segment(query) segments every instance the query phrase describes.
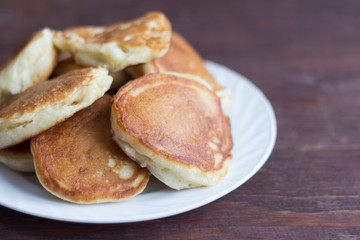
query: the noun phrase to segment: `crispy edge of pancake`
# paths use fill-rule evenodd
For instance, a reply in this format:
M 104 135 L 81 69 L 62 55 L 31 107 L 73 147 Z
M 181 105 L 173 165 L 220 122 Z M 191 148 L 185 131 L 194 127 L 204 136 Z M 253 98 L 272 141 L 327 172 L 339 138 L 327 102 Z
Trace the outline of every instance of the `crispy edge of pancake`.
M 131 169 L 138 173 L 132 183 L 137 185 L 124 191 L 125 195 L 129 191 L 133 191 L 128 195 L 121 197 L 110 197 L 116 195 L 115 192 L 111 193 L 112 187 L 110 187 L 110 194 L 106 196 L 108 198 L 103 198 L 91 199 L 91 192 L 83 196 L 75 195 L 84 189 L 66 189 L 67 186 L 57 178 L 50 177 L 52 169 L 50 170 L 46 167 L 46 163 L 42 160 L 48 158 L 48 152 L 42 152 L 41 149 L 45 147 L 39 143 L 45 140 L 45 142 L 57 137 L 56 132 L 61 130 L 63 126 L 72 129 L 79 127 L 83 129 L 83 125 L 78 126 L 80 120 L 85 120 L 84 124 L 88 124 L 89 121 L 95 122 L 100 115 L 95 113 L 96 114 L 90 116 L 90 120 L 87 117 L 97 109 L 95 108 L 104 107 L 107 100 L 110 104 L 106 107 L 109 107 L 108 111 L 110 111 L 112 99 L 110 95 L 106 94 L 101 98 L 99 99 L 90 106 L 78 112 L 68 119 L 31 139 L 31 149 L 34 159 L 36 174 L 40 183 L 48 192 L 61 199 L 70 202 L 80 204 L 90 204 L 114 202 L 120 202 L 134 197 L 142 192 L 146 187 L 150 177 L 150 172 L 146 169 L 141 168 L 136 162 L 134 162 L 124 153 L 119 149 L 122 153 L 126 160 L 124 161 L 130 161 L 130 164 L 137 167 L 139 169 Z M 113 154 L 113 150 L 109 149 L 104 149 L 104 155 L 109 154 L 114 158 Z M 110 119 L 106 118 L 109 120 L 109 139 L 111 139 L 110 126 Z M 129 181 L 128 179 L 124 180 L 120 175 L 121 181 Z M 106 109 L 102 109 L 97 113 L 101 113 Z M 113 142 L 114 146 L 117 147 L 115 142 Z M 65 144 L 66 147 L 67 142 L 59 144 Z M 103 195 L 98 195 L 98 197 L 103 197 Z M 123 161 L 121 160 L 112 160 L 113 161 Z M 46 146 L 51 148 L 53 146 Z M 70 193 L 74 191 L 73 195 Z
M 143 167 L 148 168 L 151 173 L 162 182 L 171 188 L 178 190 L 189 188 L 205 187 L 217 185 L 227 174 L 229 166 L 233 156 L 230 153 L 224 162 L 222 168 L 215 172 L 203 172 L 197 168 L 188 168 L 180 164 L 175 164 L 163 158 L 160 154 L 156 154 L 155 152 L 148 149 L 145 149 L 141 142 L 130 138 L 123 141 L 122 137 L 118 137 L 119 131 L 114 127 L 114 139 L 124 152 L 132 159 L 137 162 Z M 191 177 L 184 178 L 185 173 Z
M 231 151 L 232 147 L 231 127 L 229 118 L 223 113 L 226 125 L 225 124 L 226 130 L 225 137 L 229 140 L 230 138 L 229 145 L 230 151 L 226 153 L 226 157 L 223 161 L 223 165 L 220 169 L 213 171 L 205 171 L 196 167 L 187 167 L 186 164 L 181 163 L 177 163 L 166 156 L 147 146 L 139 139 L 130 135 L 123 127 L 119 126 L 117 114 L 113 104 L 111 118 L 113 138 L 126 154 L 143 167 L 147 167 L 154 176 L 170 187 L 177 190 L 187 188 L 191 188 L 205 186 L 212 186 L 219 183 L 227 174 L 229 165 L 232 159 Z M 184 77 L 189 75 L 178 74 L 177 77 Z M 184 177 L 184 173 L 186 173 L 187 178 Z
M 52 39 L 55 31 L 45 28 L 34 34 L 27 44 L 22 48 L 16 56 L 3 65 L 0 69 L 0 105 L 6 102 L 10 97 L 23 91 L 36 83 L 46 80 L 51 74 L 56 65 L 58 52 L 53 43 Z
M 166 53 L 170 44 L 171 32 L 171 24 L 164 14 L 157 12 L 150 12 L 132 21 L 118 23 L 101 27 L 90 26 L 86 27 L 76 27 L 68 29 L 62 32 L 59 31 L 55 33 L 54 40 L 55 45 L 61 50 L 71 52 L 74 56 L 76 62 L 85 66 L 100 66 L 108 69 L 109 71 L 114 72 L 121 70 L 128 66 L 147 62 L 154 58 L 162 56 Z M 132 28 L 137 29 L 143 33 L 143 37 L 135 41 L 138 36 L 133 37 L 133 32 L 127 33 Z M 124 36 L 120 33 L 111 34 L 111 32 L 119 30 L 129 35 Z M 119 41 L 114 39 L 119 36 Z M 151 32 L 152 29 L 157 31 Z M 151 24 L 154 20 L 155 24 Z M 155 39 L 159 39 L 156 43 Z
M 78 111 L 90 105 L 104 94 L 109 88 L 112 81 L 112 77 L 108 75 L 108 71 L 106 69 L 98 67 L 89 68 L 89 76 L 82 80 L 81 87 L 72 90 L 62 99 L 52 102 L 33 106 L 28 112 L 20 113 L 13 111 L 12 116 L 0 117 L 0 149 L 17 144 L 47 129 L 68 118 Z M 0 111 L 7 107 L 11 109 L 11 104 L 15 102 L 18 99 L 14 99 L 1 108 Z M 71 75 L 75 70 L 67 74 Z M 39 86 L 32 86 L 35 88 Z
M 129 74 L 129 75 L 135 79 L 152 73 L 156 73 L 158 72 L 154 66 L 150 63 L 138 64 L 139 65 L 130 66 L 125 69 Z M 231 93 L 230 89 L 224 87 L 216 91 L 214 91 L 216 95 L 220 98 L 222 107 L 225 111 L 229 111 L 232 105 L 233 101 L 232 93 Z M 202 79 L 201 82 L 210 89 L 213 90 L 213 88 L 210 83 L 199 76 L 198 76 L 191 73 L 185 73 L 173 72 L 170 71 L 166 72 L 160 72 L 163 73 L 171 73 L 175 75 L 191 75 L 198 79 Z
M 168 58 L 175 58 L 180 57 L 178 56 L 169 56 L 180 52 L 180 56 L 185 56 L 192 56 L 195 62 L 199 63 L 198 65 L 200 73 L 189 70 L 187 73 L 186 70 L 178 71 L 181 74 L 190 74 L 198 76 L 202 78 L 214 91 L 217 94 L 221 101 L 222 106 L 224 110 L 228 111 L 231 107 L 233 100 L 231 91 L 219 84 L 211 73 L 207 69 L 205 65 L 204 61 L 199 54 L 179 33 L 173 32 L 169 49 L 167 53 L 163 56 L 152 60 L 146 63 L 130 66 L 125 69 L 133 78 L 138 78 L 145 75 L 152 73 L 176 72 L 177 69 L 162 63 Z

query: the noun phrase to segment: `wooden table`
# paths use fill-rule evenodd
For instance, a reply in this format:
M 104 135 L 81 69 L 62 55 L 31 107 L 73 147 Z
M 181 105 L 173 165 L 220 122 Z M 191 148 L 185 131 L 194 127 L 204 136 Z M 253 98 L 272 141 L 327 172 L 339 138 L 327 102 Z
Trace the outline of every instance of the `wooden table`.
M 4 62 L 23 45 L 31 33 L 45 26 L 58 29 L 73 25 L 94 24 L 106 24 L 121 20 L 132 19 L 150 10 L 162 10 L 170 19 L 175 29 L 187 38 L 204 57 L 227 66 L 251 79 L 265 94 L 273 104 L 278 121 L 278 139 L 273 153 L 261 170 L 252 178 L 236 190 L 216 201 L 192 211 L 158 220 L 127 224 L 83 224 L 54 221 L 30 216 L 0 206 L 0 239 L 204 239 L 239 239 L 243 238 L 292 239 L 360 239 L 360 233 L 360 19 L 360 1 L 328 1 L 279 0 L 205 1 L 139 1 L 23 1 L 0 1 L 0 62 Z

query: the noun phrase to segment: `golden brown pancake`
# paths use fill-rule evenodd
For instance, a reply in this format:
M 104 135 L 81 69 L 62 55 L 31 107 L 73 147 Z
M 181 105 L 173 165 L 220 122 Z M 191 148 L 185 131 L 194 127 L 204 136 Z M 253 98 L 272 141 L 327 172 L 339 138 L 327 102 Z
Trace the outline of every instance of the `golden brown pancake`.
M 184 77 L 167 74 L 149 74 L 128 83 L 120 89 L 116 95 L 113 103 L 111 119 L 114 139 L 124 151 L 128 155 L 142 166 L 148 168 L 152 174 L 169 186 L 175 189 L 189 188 L 203 186 L 210 186 L 216 184 L 226 175 L 231 157 L 231 151 L 233 146 L 229 119 L 223 112 L 219 98 L 210 90 L 202 84 Z
M 8 167 L 14 170 L 22 172 L 33 172 L 35 171 L 34 167 L 33 158 L 30 149 L 30 141 L 28 140 L 8 148 L 0 150 L 0 162 L 7 166 Z
M 150 173 L 128 158 L 112 139 L 110 131 L 111 127 L 110 122 L 111 100 L 110 95 L 105 95 L 101 99 L 97 100 L 93 105 L 77 113 L 67 120 L 42 133 L 31 140 L 31 148 L 34 156 L 36 171 L 38 177 L 42 185 L 51 193 L 65 200 L 78 203 L 89 203 L 114 202 L 130 198 L 142 192 L 146 186 L 149 179 Z
M 53 38 L 54 32 L 47 28 L 45 28 L 40 31 L 36 32 L 29 41 L 19 52 L 16 56 L 0 67 L 0 105 L 6 102 L 10 97 L 23 91 L 36 83 L 46 80 L 50 75 L 56 64 L 57 56 L 57 51 L 53 44 Z
M 186 73 L 195 75 L 200 77 L 206 81 L 220 98 L 226 108 L 231 104 L 231 92 L 216 82 L 215 78 L 212 76 L 206 68 L 203 60 L 201 57 L 189 43 L 177 33 L 173 32 L 171 38 L 170 46 L 168 51 L 164 56 L 154 59 L 147 63 L 129 67 L 130 68 L 125 69 L 135 78 L 151 73 L 160 73 L 169 72 Z
M 12 98 L 0 108 L 0 149 L 14 145 L 32 137 L 62 121 L 68 118 L 78 111 L 90 105 L 107 91 L 111 85 L 112 79 L 107 70 L 99 67 L 91 67 L 72 71 L 53 80 L 39 83 L 31 87 Z
M 72 53 L 77 63 L 84 66 L 101 66 L 108 69 L 112 72 L 121 70 L 127 66 L 146 62 L 156 57 L 159 57 L 165 54 L 169 47 L 171 32 L 171 25 L 167 18 L 160 12 L 150 12 L 139 18 L 131 21 L 117 23 L 106 26 L 97 26 L 77 27 L 69 28 L 62 32 L 55 33 L 54 42 L 59 49 Z

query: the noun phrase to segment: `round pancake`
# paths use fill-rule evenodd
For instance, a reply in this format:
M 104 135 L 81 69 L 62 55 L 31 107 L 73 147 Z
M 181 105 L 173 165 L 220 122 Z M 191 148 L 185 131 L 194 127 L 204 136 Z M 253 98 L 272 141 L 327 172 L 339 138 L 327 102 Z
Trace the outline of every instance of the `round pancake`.
M 88 108 L 84 109 L 65 121 L 55 126 L 35 137 L 31 141 L 31 150 L 33 152 L 37 176 L 42 185 L 51 193 L 65 200 L 77 203 L 90 203 L 115 202 L 130 198 L 142 192 L 146 186 L 150 176 L 149 170 L 140 167 L 137 163 L 128 158 L 112 139 L 110 130 L 111 128 L 110 120 L 111 104 L 112 97 L 109 95 L 105 95 Z
M 14 170 L 22 172 L 35 172 L 34 165 L 32 154 L 30 150 L 30 140 L 26 141 L 8 148 L 0 150 L 0 163 L 2 163 L 8 167 Z
M 232 99 L 231 92 L 227 89 L 217 83 L 215 79 L 206 68 L 203 60 L 193 47 L 182 37 L 177 33 L 173 31 L 171 38 L 170 46 L 168 51 L 164 56 L 154 59 L 147 63 L 128 67 L 130 68 L 125 69 L 135 78 L 151 73 L 160 73 L 169 72 L 186 73 L 195 75 L 200 77 L 206 81 L 220 98 L 224 109 L 231 107 Z
M 210 186 L 218 183 L 227 173 L 229 163 L 232 157 L 231 152 L 233 146 L 229 118 L 224 114 L 218 97 L 210 90 L 202 84 L 186 78 L 169 74 L 150 74 L 130 82 L 119 90 L 115 97 L 112 108 L 111 120 L 114 139 L 124 151 L 128 155 L 142 166 L 148 168 L 152 174 L 170 187 L 175 189 L 190 188 L 202 186 Z
M 63 74 L 76 69 L 84 68 L 84 67 L 76 63 L 72 57 L 61 60 L 58 63 L 52 74 L 52 77 L 57 77 Z M 131 77 L 125 70 L 122 70 L 115 72 L 109 74 L 113 77 L 112 85 L 111 83 L 110 90 L 116 91 L 123 85 L 131 79 Z
M 54 38 L 54 42 L 57 47 L 63 51 L 69 52 L 73 54 L 76 62 L 84 66 L 101 66 L 108 69 L 112 72 L 120 71 L 127 66 L 147 62 L 154 58 L 164 55 L 168 49 L 171 35 L 171 26 L 169 21 L 162 13 L 156 12 L 151 12 L 139 18 L 131 21 L 117 23 L 106 26 L 99 26 L 75 27 L 67 29 L 62 32 L 56 32 Z
M 52 38 L 54 34 L 52 30 L 45 28 L 35 34 L 17 55 L 0 68 L 0 105 L 6 102 L 10 97 L 23 91 L 34 84 L 45 80 L 49 77 L 56 64 L 57 58 L 57 51 L 53 44 Z
M 112 77 L 108 75 L 107 70 L 99 67 L 91 67 L 72 71 L 57 78 L 52 80 L 39 83 L 16 95 L 0 108 L 0 149 L 19 143 L 36 135 L 73 115 L 76 112 L 90 105 L 104 94 L 109 88 L 112 81 Z

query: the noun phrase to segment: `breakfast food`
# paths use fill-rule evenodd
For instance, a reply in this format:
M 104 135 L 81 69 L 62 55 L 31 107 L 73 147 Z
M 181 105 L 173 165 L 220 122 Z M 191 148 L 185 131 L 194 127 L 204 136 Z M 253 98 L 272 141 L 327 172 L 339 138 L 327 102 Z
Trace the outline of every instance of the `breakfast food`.
M 86 203 L 117 202 L 134 196 L 142 192 L 146 186 L 150 176 L 149 170 L 143 168 L 127 157 L 111 138 L 110 127 L 111 95 L 105 95 L 89 107 L 78 112 L 70 118 L 35 137 L 31 141 L 31 149 L 33 153 L 37 176 L 41 184 L 51 193 L 65 200 L 78 203 Z
M 54 46 L 52 39 L 54 34 L 52 30 L 46 28 L 34 34 L 34 35 L 26 45 L 19 53 L 0 68 L 0 105 L 6 102 L 10 97 L 23 91 L 36 83 L 46 80 L 50 75 L 56 64 L 57 55 L 57 51 Z
M 120 89 L 116 95 L 113 103 L 111 116 L 112 128 L 114 135 L 114 139 L 128 155 L 142 166 L 148 168 L 152 174 L 171 188 L 178 189 L 215 185 L 226 175 L 231 157 L 232 142 L 229 119 L 223 112 L 219 99 L 213 92 L 203 85 L 195 81 L 182 77 L 169 74 L 148 74 L 129 83 Z
M 2 149 L 0 151 L 0 163 L 1 163 L 12 169 L 16 171 L 25 172 L 35 172 L 33 158 L 32 154 L 30 150 L 30 141 L 26 141 L 8 148 Z
M 128 67 L 126 70 L 135 78 L 151 73 L 175 72 L 180 73 L 186 73 L 195 75 L 200 77 L 206 81 L 220 98 L 224 109 L 228 109 L 230 107 L 232 100 L 231 92 L 216 82 L 216 81 L 206 68 L 203 60 L 201 57 L 189 43 L 177 33 L 173 32 L 171 38 L 170 46 L 168 51 L 164 56 L 154 59 L 146 63 Z
M 111 85 L 112 79 L 107 70 L 99 67 L 91 67 L 72 71 L 53 80 L 39 83 L 31 87 L 10 99 L 7 103 L 0 108 L 0 149 L 19 143 L 34 136 L 51 127 L 73 115 L 76 112 L 90 105 L 107 91 Z
M 94 26 L 74 27 L 55 32 L 46 28 L 36 34 L 25 48 L 12 60 L 0 69 L 0 162 L 13 170 L 25 172 L 35 171 L 41 185 L 50 193 L 64 200 L 81 204 L 116 202 L 134 197 L 144 190 L 152 174 L 169 187 L 178 190 L 187 188 L 206 187 L 218 184 L 227 174 L 232 157 L 233 144 L 229 117 L 223 112 L 230 106 L 232 98 L 229 90 L 220 85 L 206 68 L 204 61 L 192 46 L 177 33 L 172 33 L 171 24 L 161 12 L 150 12 L 137 19 L 105 26 Z
M 76 63 L 85 66 L 100 66 L 106 68 L 111 72 L 119 71 L 127 66 L 146 62 L 151 60 L 156 57 L 164 55 L 168 49 L 171 35 L 171 26 L 168 20 L 162 13 L 156 12 L 152 12 L 132 21 L 116 23 L 108 26 L 102 26 L 96 27 L 94 26 L 69 28 L 62 32 L 56 32 L 54 38 L 54 43 L 60 50 L 73 53 Z
M 58 63 L 52 74 L 52 77 L 57 77 L 63 74 L 76 69 L 84 68 L 84 67 L 76 63 L 72 57 L 61 60 Z M 111 83 L 110 90 L 116 90 L 116 91 L 123 85 L 131 79 L 131 76 L 124 70 L 114 72 L 109 74 L 113 77 L 113 78 L 112 85 Z

